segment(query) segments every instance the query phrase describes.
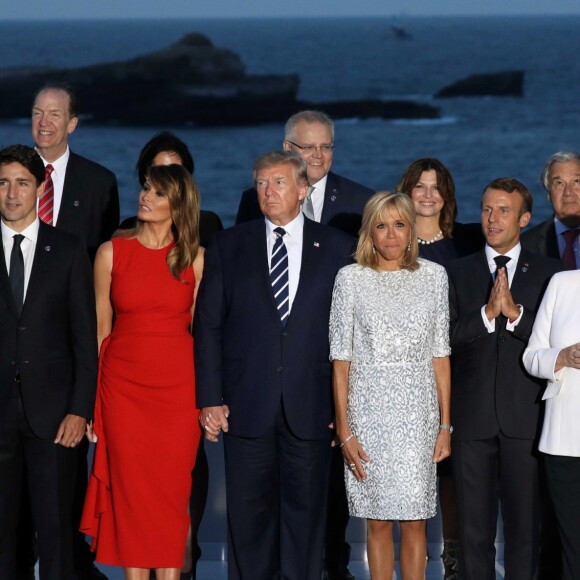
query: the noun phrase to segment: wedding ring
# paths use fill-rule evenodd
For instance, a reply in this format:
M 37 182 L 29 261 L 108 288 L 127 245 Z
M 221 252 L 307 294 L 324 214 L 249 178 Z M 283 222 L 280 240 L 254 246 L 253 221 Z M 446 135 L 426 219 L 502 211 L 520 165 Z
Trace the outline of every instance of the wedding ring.
M 350 469 L 353 471 L 356 469 L 356 465 L 354 464 L 349 464 Z

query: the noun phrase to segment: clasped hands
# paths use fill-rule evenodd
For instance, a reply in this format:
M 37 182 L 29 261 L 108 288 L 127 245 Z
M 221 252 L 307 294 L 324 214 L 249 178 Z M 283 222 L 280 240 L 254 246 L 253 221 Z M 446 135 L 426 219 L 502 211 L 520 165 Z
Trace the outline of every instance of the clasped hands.
M 560 350 L 557 357 L 555 367 L 556 372 L 565 367 L 580 369 L 580 342 L 578 342 Z
M 224 404 L 220 406 L 204 407 L 201 411 L 199 417 L 200 424 L 205 434 L 205 438 L 213 442 L 217 442 L 221 431 L 227 432 L 229 427 L 228 420 L 230 411 L 228 406 Z
M 55 438 L 54 443 L 64 447 L 73 448 L 80 443 L 85 433 L 87 421 L 84 417 L 71 414 L 67 414 L 60 424 Z
M 510 320 L 514 320 L 518 318 L 520 314 L 520 309 L 515 303 L 511 294 L 509 286 L 508 276 L 505 268 L 499 268 L 497 272 L 496 278 L 492 288 L 488 302 L 485 307 L 485 314 L 490 322 L 502 314 Z

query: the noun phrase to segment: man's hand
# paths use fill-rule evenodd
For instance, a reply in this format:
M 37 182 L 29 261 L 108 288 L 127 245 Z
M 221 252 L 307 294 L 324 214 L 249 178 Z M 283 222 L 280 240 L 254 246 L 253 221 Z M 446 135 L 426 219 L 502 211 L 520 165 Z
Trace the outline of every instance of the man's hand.
M 229 407 L 226 405 L 219 406 L 205 407 L 200 411 L 199 419 L 201 426 L 205 433 L 205 438 L 213 442 L 217 442 L 221 431 L 227 432 L 229 427 L 228 421 L 229 413 Z
M 506 275 L 505 268 L 501 268 L 498 272 L 490 294 L 488 302 L 485 308 L 485 314 L 490 322 L 499 316 L 502 311 L 503 287 L 506 282 Z
M 80 443 L 85 433 L 87 420 L 83 417 L 77 416 L 78 415 L 67 414 L 59 426 L 54 443 L 66 447 L 73 448 Z

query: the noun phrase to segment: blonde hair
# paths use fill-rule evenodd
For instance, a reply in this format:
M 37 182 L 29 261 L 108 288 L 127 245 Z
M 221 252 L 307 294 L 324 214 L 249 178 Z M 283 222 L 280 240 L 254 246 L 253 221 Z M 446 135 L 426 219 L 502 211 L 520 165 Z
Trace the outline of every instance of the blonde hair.
M 362 266 L 378 270 L 378 259 L 373 249 L 371 233 L 378 222 L 382 219 L 386 212 L 392 209 L 398 212 L 402 220 L 411 227 L 410 247 L 405 252 L 400 260 L 400 268 L 414 271 L 419 268 L 418 258 L 419 252 L 415 224 L 415 210 L 410 197 L 403 193 L 394 193 L 383 191 L 375 194 L 368 200 L 364 208 L 355 257 L 356 262 Z
M 199 247 L 199 229 L 200 201 L 198 188 L 191 174 L 181 165 L 175 164 L 171 165 L 150 166 L 145 175 L 156 191 L 161 193 L 169 199 L 172 221 L 171 228 L 175 244 L 168 254 L 167 262 L 171 275 L 176 279 L 182 281 L 181 275 L 187 268 L 191 267 L 197 255 Z M 143 222 L 138 220 L 133 235 L 138 235 L 143 227 Z

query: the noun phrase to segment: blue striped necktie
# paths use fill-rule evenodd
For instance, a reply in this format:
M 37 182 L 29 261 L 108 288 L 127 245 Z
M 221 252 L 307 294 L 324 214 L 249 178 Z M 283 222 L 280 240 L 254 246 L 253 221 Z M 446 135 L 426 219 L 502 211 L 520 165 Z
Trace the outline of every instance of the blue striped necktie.
M 270 263 L 270 278 L 275 302 L 282 324 L 285 325 L 289 314 L 289 288 L 288 265 L 288 258 L 287 249 L 283 240 L 286 231 L 280 227 L 276 227 L 273 232 L 277 235 L 273 248 Z

